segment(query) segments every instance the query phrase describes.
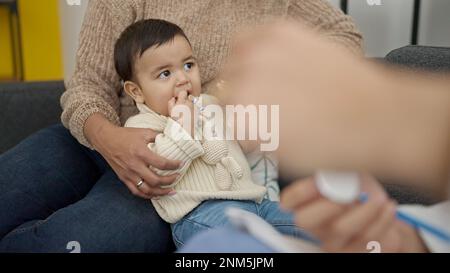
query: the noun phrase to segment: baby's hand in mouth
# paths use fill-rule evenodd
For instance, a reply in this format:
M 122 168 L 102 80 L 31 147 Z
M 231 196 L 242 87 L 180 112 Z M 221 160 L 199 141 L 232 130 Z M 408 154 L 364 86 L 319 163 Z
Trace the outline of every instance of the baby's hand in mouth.
M 174 97 L 169 100 L 168 104 L 168 108 L 170 116 L 177 122 L 184 126 L 188 126 L 187 130 L 190 127 L 189 133 L 193 134 L 194 116 L 194 105 L 190 94 L 189 96 L 187 91 L 181 91 Z M 176 111 L 173 109 L 178 106 L 188 107 L 189 111 L 185 111 L 185 109 L 179 109 Z M 186 117 L 189 120 L 185 120 Z M 190 115 L 189 114 L 190 111 Z

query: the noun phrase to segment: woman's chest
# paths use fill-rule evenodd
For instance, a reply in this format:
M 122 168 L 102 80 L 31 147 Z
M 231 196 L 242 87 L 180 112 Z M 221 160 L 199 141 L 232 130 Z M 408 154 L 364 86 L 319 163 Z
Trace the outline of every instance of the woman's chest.
M 232 36 L 242 28 L 260 24 L 278 18 L 284 17 L 287 11 L 288 0 L 249 0 L 245 1 L 239 0 L 200 0 L 196 1 L 188 0 L 153 0 L 151 1 L 142 1 L 141 8 L 137 12 L 136 20 L 155 18 L 167 20 L 179 25 L 185 32 L 191 43 L 200 65 L 202 82 L 207 83 L 216 77 L 225 60 L 230 53 Z

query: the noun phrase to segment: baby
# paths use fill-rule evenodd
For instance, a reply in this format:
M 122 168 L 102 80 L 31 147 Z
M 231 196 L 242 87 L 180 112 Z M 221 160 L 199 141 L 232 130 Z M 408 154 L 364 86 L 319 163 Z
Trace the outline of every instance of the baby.
M 157 212 L 166 222 L 171 223 L 173 237 L 176 245 L 180 247 L 192 236 L 205 229 L 230 224 L 224 212 L 226 207 L 233 206 L 255 213 L 273 225 L 280 231 L 289 235 L 303 237 L 301 231 L 297 229 L 290 214 L 280 211 L 278 203 L 265 198 L 267 189 L 254 183 L 250 167 L 237 141 L 203 138 L 203 125 L 196 121 L 206 119 L 205 108 L 196 106 L 200 100 L 204 106 L 218 104 L 214 97 L 201 93 L 202 88 L 199 68 L 189 40 L 181 28 L 174 24 L 163 20 L 150 19 L 137 22 L 125 29 L 116 43 L 114 55 L 116 69 L 123 82 L 124 91 L 136 102 L 139 113 L 127 120 L 125 127 L 146 128 L 159 132 L 154 143 L 149 143 L 148 148 L 164 157 L 185 162 L 184 166 L 175 171 L 162 171 L 150 166 L 158 175 L 180 174 L 172 186 L 174 194 L 152 199 L 153 204 Z M 199 113 L 199 119 L 185 114 L 180 118 L 174 114 L 176 107 L 188 109 L 190 113 Z

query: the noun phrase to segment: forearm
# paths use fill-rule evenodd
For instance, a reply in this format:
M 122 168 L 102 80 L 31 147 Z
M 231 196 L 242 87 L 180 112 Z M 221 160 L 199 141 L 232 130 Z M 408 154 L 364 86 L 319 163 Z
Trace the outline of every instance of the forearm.
M 413 181 L 442 188 L 443 183 L 447 181 L 449 161 L 450 91 L 450 80 L 436 77 L 432 79 L 409 72 L 403 72 L 373 64 L 331 44 L 322 37 L 298 24 L 282 24 L 256 29 L 235 46 L 235 53 L 224 74 L 231 87 L 238 95 L 227 95 L 226 91 L 216 93 L 229 104 L 279 105 L 280 143 L 279 149 L 280 167 L 287 175 L 298 177 L 321 168 L 341 169 L 355 171 L 370 172 L 405 181 Z M 282 79 L 273 77 L 282 71 Z
M 448 181 L 450 149 L 450 93 L 448 89 L 450 85 L 450 80 L 434 76 L 429 78 L 422 75 L 415 75 L 411 73 L 392 73 L 392 86 L 387 86 L 385 93 L 390 92 L 393 98 L 390 106 L 392 113 L 386 113 L 384 117 L 380 122 L 380 127 L 386 124 L 384 132 L 387 144 L 383 153 L 379 157 L 379 161 L 375 164 L 380 166 L 382 173 L 392 174 L 400 178 L 405 178 L 409 181 L 414 181 L 436 189 L 440 189 L 438 193 L 445 195 L 446 185 Z M 384 98 L 389 98 L 387 93 Z M 389 103 L 386 101 L 378 103 Z
M 93 148 L 99 151 L 101 150 L 102 144 L 101 137 L 103 133 L 107 130 L 112 128 L 116 126 L 107 119 L 101 114 L 96 113 L 90 116 L 86 121 L 84 128 L 84 134 L 86 138 Z
M 79 45 L 77 52 L 77 64 L 73 75 L 66 83 L 67 91 L 61 96 L 61 105 L 63 110 L 61 118 L 62 122 L 66 128 L 70 129 L 73 136 L 82 144 L 89 147 L 91 142 L 85 138 L 85 125 L 90 117 L 95 114 L 100 113 L 111 122 L 120 126 L 119 114 L 120 110 L 119 94 L 120 86 L 120 82 L 114 68 L 113 55 L 113 47 L 115 39 L 113 24 L 113 15 L 110 14 L 105 1 L 90 1 L 88 5 L 81 30 Z M 103 38 L 98 39 L 99 35 Z
M 329 101 L 324 103 L 333 109 L 316 115 L 313 124 L 308 125 L 308 130 L 299 133 L 296 125 L 299 121 L 294 104 L 290 109 L 284 108 L 284 111 L 294 114 L 281 122 L 281 159 L 288 158 L 281 164 L 286 168 L 295 172 L 302 163 L 307 169 L 326 168 L 351 169 L 370 172 L 405 181 L 425 182 L 436 189 L 442 189 L 447 180 L 449 161 L 450 92 L 446 90 L 450 82 L 444 79 L 430 79 L 409 73 L 403 73 L 369 66 L 365 63 L 361 63 L 356 66 L 353 80 L 336 72 L 336 77 L 343 77 L 349 80 L 332 80 L 335 90 L 341 90 L 340 94 L 330 92 L 324 99 Z M 294 144 L 298 142 L 302 143 L 301 147 L 294 149 L 282 143 Z M 292 101 L 298 101 L 291 96 Z

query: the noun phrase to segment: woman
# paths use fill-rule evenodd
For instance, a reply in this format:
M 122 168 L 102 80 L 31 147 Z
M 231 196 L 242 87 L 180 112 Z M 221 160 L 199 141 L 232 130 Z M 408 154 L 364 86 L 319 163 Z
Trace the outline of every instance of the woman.
M 176 23 L 186 31 L 199 58 L 205 92 L 209 90 L 230 49 L 230 36 L 240 28 L 262 23 L 275 18 L 292 18 L 317 28 L 325 37 L 356 52 L 361 52 L 361 37 L 350 18 L 334 8 L 324 0 L 217 1 L 143 1 L 100 0 L 89 2 L 81 33 L 75 73 L 67 83 L 67 90 L 61 98 L 63 126 L 59 125 L 42 130 L 0 157 L 0 239 L 0 251 L 33 252 L 65 252 L 67 243 L 74 240 L 80 244 L 82 252 L 112 252 L 171 251 L 170 228 L 158 217 L 150 203 L 146 199 L 168 194 L 172 189 L 161 189 L 160 186 L 170 184 L 176 177 L 159 177 L 149 169 L 149 165 L 162 169 L 176 169 L 181 162 L 172 162 L 157 156 L 146 149 L 147 144 L 154 140 L 155 134 L 150 130 L 122 128 L 123 122 L 136 111 L 132 100 L 124 94 L 113 64 L 113 46 L 121 31 L 131 23 L 148 18 L 161 18 Z

